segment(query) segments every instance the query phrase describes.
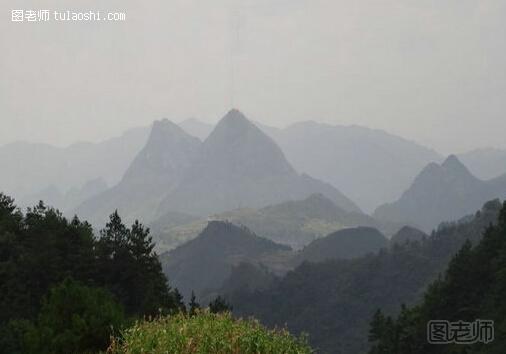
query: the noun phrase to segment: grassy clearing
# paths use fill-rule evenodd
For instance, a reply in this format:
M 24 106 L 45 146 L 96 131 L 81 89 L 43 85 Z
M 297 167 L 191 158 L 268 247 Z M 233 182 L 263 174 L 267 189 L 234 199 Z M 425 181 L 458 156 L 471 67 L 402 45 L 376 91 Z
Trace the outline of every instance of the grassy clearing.
M 268 330 L 254 320 L 236 320 L 229 314 L 212 314 L 207 311 L 203 311 L 194 316 L 182 314 L 166 317 L 162 317 L 152 321 L 146 321 L 140 322 L 123 333 L 122 339 L 113 341 L 107 353 L 114 354 L 135 354 L 139 353 L 166 354 L 214 353 L 219 354 L 242 354 L 273 353 L 299 354 L 314 353 L 303 338 L 297 338 L 291 335 L 285 330 Z

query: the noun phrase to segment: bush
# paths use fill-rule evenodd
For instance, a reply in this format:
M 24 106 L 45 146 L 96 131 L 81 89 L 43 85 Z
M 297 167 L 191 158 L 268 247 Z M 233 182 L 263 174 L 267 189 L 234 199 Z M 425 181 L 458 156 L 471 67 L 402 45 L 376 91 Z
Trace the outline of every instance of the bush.
M 230 313 L 214 314 L 207 311 L 200 311 L 194 316 L 185 315 L 181 313 L 173 316 L 161 317 L 153 321 L 144 321 L 125 331 L 122 339 L 114 340 L 107 352 L 114 354 L 125 354 L 144 353 L 161 354 L 220 353 L 224 354 L 229 353 L 253 354 L 260 353 L 284 353 L 289 354 L 294 353 L 312 353 L 311 348 L 306 343 L 305 338 L 295 338 L 285 330 L 267 330 L 256 321 L 250 320 L 234 320 Z
M 51 289 L 49 296 L 45 299 L 36 324 L 27 333 L 25 337 L 27 352 L 38 353 L 71 353 L 94 352 L 107 349 L 111 336 L 118 333 L 125 321 L 123 310 L 107 291 L 99 288 L 90 288 L 70 279 L 66 279 L 59 285 Z

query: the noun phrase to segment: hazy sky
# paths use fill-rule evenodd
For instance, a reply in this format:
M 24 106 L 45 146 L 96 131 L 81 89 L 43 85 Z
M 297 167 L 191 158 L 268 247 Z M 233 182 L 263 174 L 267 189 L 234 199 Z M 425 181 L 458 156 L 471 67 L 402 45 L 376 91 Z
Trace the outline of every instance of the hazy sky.
M 485 146 L 506 147 L 506 1 L 502 0 L 228 0 L 171 0 L 143 1 L 135 0 L 97 1 L 1 0 L 0 8 L 0 145 L 16 140 L 41 141 L 62 145 L 79 140 L 100 140 L 117 134 L 129 127 L 149 124 L 152 120 L 164 117 L 178 121 L 191 116 L 214 122 L 234 104 L 249 117 L 266 124 L 281 126 L 300 120 L 314 120 L 346 125 L 355 124 L 383 129 L 433 147 L 445 153 Z M 89 10 L 126 12 L 126 22 L 60 22 L 28 23 L 11 22 L 11 9 Z

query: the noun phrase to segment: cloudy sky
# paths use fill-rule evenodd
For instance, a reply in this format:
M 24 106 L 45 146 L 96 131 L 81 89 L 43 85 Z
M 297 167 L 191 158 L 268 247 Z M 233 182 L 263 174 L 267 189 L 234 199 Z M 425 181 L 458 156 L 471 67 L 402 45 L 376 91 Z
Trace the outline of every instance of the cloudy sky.
M 151 1 L 123 0 L 112 1 L 2 0 L 0 8 L 0 145 L 16 140 L 39 141 L 63 145 L 79 140 L 100 140 L 120 133 L 130 127 L 149 124 L 152 120 L 164 117 L 179 121 L 191 116 L 213 123 L 232 106 L 239 107 L 250 119 L 281 127 L 299 120 L 312 120 L 347 125 L 354 124 L 383 129 L 448 153 L 486 146 L 506 147 L 506 2 L 502 0 L 225 0 L 156 0 Z M 126 12 L 125 22 L 11 22 L 11 9 L 56 10 L 96 10 Z

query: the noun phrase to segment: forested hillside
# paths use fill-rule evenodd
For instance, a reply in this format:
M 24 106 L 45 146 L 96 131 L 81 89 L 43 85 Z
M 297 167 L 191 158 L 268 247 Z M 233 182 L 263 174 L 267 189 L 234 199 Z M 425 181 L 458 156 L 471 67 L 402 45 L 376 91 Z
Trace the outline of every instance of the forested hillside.
M 249 208 L 243 208 L 212 215 L 210 219 L 225 221 L 245 226 L 256 234 L 278 243 L 287 245 L 297 250 L 302 248 L 311 242 L 341 229 L 362 226 L 370 226 L 378 229 L 386 235 L 390 235 L 397 231 L 401 226 L 394 223 L 380 222 L 366 214 L 359 212 L 347 211 L 336 205 L 332 200 L 321 194 L 313 194 L 301 200 L 292 200 L 267 206 L 259 209 Z M 183 213 L 171 212 L 157 219 L 150 224 L 157 242 L 157 249 L 163 251 L 172 249 L 198 236 L 207 224 L 208 218 L 200 218 Z
M 482 240 L 477 245 L 467 241 L 451 261 L 445 274 L 432 283 L 425 293 L 421 305 L 409 308 L 404 307 L 399 315 L 393 319 L 380 312 L 376 313 L 371 324 L 370 337 L 373 345 L 369 354 L 448 354 L 452 353 L 471 354 L 503 354 L 506 347 L 506 307 L 504 299 L 506 298 L 506 202 L 502 208 L 496 224 L 487 228 Z M 472 323 L 479 319 L 494 321 L 495 339 L 489 343 L 479 343 L 468 345 L 453 344 L 431 345 L 427 342 L 428 335 L 427 331 L 428 321 L 443 320 L 454 322 L 462 321 Z M 444 332 L 449 338 L 452 333 Z
M 275 257 L 279 254 L 290 253 L 290 248 L 260 237 L 254 234 L 246 228 L 237 226 L 226 222 L 214 221 L 209 223 L 198 237 L 171 251 L 163 254 L 160 257 L 164 271 L 171 279 L 185 297 L 188 298 L 193 290 L 199 298 L 204 292 L 208 293 L 221 287 L 224 280 L 228 278 L 232 267 L 243 262 L 256 264 L 268 261 L 269 257 Z
M 293 333 L 308 332 L 312 346 L 326 353 L 362 353 L 368 350 L 368 323 L 377 309 L 382 308 L 388 314 L 396 314 L 400 309 L 401 303 L 412 304 L 419 300 L 424 290 L 446 267 L 449 260 L 468 239 L 476 243 L 486 228 L 496 220 L 501 204 L 497 201 L 487 202 L 479 212 L 458 222 L 444 224 L 428 238 L 421 241 L 394 245 L 388 250 L 382 250 L 377 254 L 351 260 L 336 260 L 319 263 L 304 263 L 281 279 L 274 279 L 246 268 L 242 271 L 238 268 L 232 272 L 232 278 L 225 283 L 228 287 L 227 298 L 231 303 L 237 315 L 253 315 L 266 324 L 273 326 L 286 324 Z M 264 279 L 268 284 L 259 284 L 257 288 L 248 287 L 238 288 L 230 285 L 246 283 L 243 278 L 254 274 L 259 279 Z
M 134 318 L 177 311 L 182 305 L 180 295 L 169 287 L 157 257 L 152 251 L 154 246 L 147 230 L 137 222 L 129 228 L 124 225 L 117 213 L 112 214 L 109 221 L 98 237 L 94 236 L 90 225 L 77 219 L 67 220 L 56 210 L 47 207 L 42 203 L 23 213 L 16 208 L 12 199 L 0 193 L 0 353 L 59 353 L 90 352 L 106 349 L 111 335 L 116 334 Z

